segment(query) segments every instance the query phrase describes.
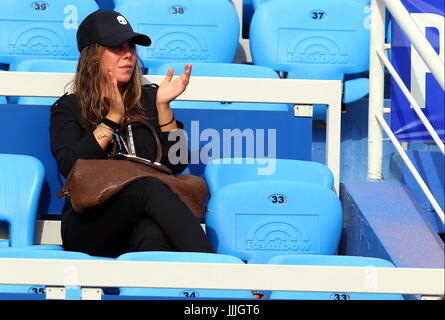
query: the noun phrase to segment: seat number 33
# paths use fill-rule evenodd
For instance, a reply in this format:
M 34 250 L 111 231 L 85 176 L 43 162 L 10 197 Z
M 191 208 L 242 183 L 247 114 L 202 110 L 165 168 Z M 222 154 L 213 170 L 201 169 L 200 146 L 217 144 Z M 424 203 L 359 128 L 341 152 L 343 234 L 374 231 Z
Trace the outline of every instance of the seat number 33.
M 281 194 L 273 194 L 269 196 L 268 199 L 272 204 L 283 204 L 287 202 L 287 197 L 285 195 Z

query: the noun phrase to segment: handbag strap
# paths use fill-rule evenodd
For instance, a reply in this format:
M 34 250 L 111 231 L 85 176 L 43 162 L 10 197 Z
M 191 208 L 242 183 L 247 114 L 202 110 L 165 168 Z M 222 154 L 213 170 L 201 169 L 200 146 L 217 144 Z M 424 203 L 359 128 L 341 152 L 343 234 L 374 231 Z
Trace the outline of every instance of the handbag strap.
M 130 120 L 124 123 L 121 128 L 119 132 L 121 136 L 123 132 L 127 126 L 134 123 L 138 123 L 143 125 L 150 130 L 150 131 L 153 135 L 155 139 L 157 148 L 155 162 L 160 163 L 162 156 L 162 148 L 160 140 L 158 134 L 152 125 L 147 120 L 141 119 L 133 119 L 135 120 Z

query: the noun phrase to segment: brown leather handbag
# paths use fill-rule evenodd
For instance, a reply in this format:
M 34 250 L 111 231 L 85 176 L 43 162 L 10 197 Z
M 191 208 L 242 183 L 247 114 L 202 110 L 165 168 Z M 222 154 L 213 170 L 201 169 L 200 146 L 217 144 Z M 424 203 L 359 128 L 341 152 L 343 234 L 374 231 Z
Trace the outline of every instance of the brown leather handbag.
M 198 219 L 202 220 L 207 210 L 206 205 L 208 194 L 208 190 L 206 182 L 201 178 L 196 176 L 187 174 L 176 176 L 172 175 L 170 170 L 160 163 L 162 155 L 162 148 L 158 134 L 150 123 L 144 120 L 132 120 L 123 125 L 121 131 L 130 124 L 135 123 L 140 123 L 144 125 L 151 131 L 155 138 L 157 147 L 157 153 L 154 163 L 149 160 L 130 155 L 120 153 L 113 155 L 108 159 L 79 159 L 71 170 L 62 189 L 57 195 L 59 198 L 64 197 L 70 200 L 73 208 L 76 212 L 83 212 L 89 209 L 104 203 L 120 191 L 129 184 L 137 180 L 147 177 L 155 178 L 167 185 L 186 205 Z

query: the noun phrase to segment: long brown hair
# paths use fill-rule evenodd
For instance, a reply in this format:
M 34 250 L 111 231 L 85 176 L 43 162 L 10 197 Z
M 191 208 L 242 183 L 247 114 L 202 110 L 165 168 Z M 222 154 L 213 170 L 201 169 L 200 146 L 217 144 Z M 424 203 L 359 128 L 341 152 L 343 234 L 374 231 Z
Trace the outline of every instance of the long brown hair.
M 91 125 L 98 125 L 103 117 L 108 113 L 109 107 L 109 102 L 105 95 L 107 78 L 101 67 L 101 59 L 104 47 L 95 43 L 84 48 L 81 53 L 78 61 L 77 70 L 74 80 L 73 87 L 73 93 L 77 96 L 81 110 L 81 116 L 84 121 Z M 141 79 L 142 73 L 137 58 L 137 62 L 130 80 L 124 86 L 123 102 L 126 108 L 125 117 L 127 121 L 139 117 L 146 118 L 143 108 L 140 103 L 141 93 Z

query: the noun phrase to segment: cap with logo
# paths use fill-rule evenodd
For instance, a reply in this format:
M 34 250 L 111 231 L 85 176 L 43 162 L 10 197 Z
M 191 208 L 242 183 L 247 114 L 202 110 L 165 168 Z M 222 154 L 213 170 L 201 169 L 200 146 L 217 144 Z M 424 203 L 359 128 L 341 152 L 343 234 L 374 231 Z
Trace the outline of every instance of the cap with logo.
M 134 32 L 131 26 L 124 16 L 118 12 L 110 10 L 106 10 L 100 9 L 87 16 L 80 24 L 77 33 L 77 40 L 79 53 L 87 46 L 94 43 L 98 43 L 107 46 L 114 46 L 119 45 L 130 39 L 135 43 L 140 45 L 147 46 L 151 45 L 151 39 L 146 35 Z

